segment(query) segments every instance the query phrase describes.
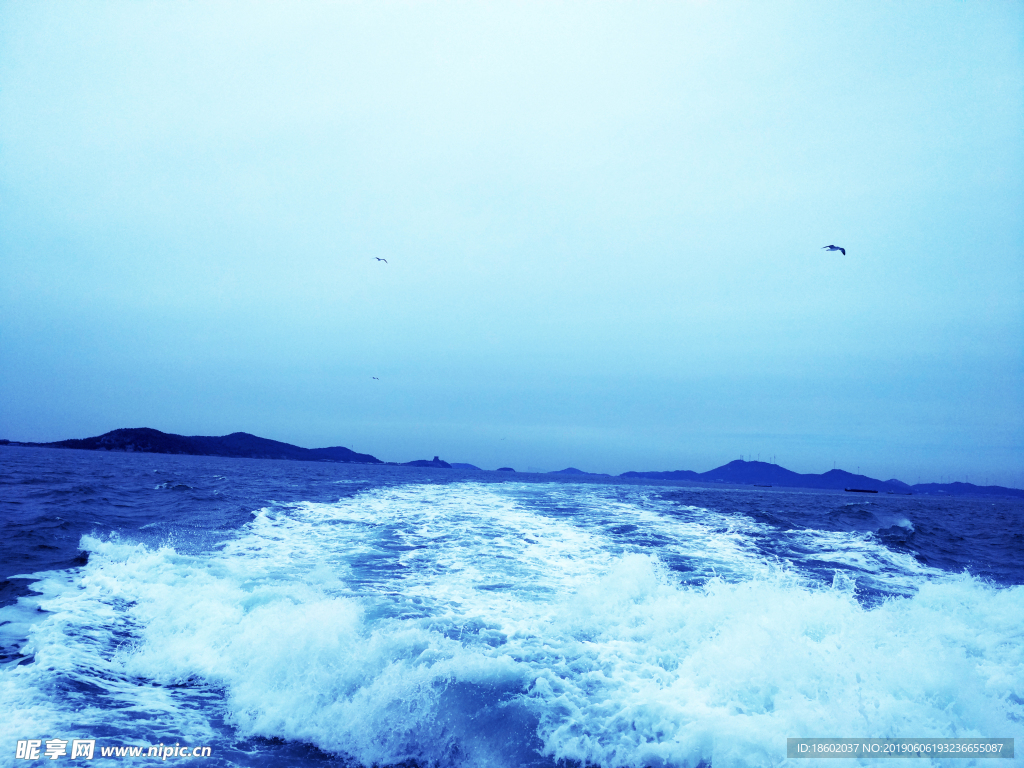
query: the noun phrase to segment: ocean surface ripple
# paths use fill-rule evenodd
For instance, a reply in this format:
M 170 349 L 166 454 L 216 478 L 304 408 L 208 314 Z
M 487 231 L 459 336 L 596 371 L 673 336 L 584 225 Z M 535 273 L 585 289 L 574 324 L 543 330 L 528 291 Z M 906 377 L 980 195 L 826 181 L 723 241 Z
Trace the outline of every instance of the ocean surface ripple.
M 786 737 L 1024 737 L 1024 504 L 1017 500 L 880 496 L 587 481 L 443 470 L 10 448 L 0 449 L 2 504 L 0 657 L 0 765 L 13 764 L 16 739 L 95 738 L 101 743 L 210 745 L 204 765 L 485 766 L 779 766 L 785 761 Z M 922 763 L 972 765 L 963 759 Z

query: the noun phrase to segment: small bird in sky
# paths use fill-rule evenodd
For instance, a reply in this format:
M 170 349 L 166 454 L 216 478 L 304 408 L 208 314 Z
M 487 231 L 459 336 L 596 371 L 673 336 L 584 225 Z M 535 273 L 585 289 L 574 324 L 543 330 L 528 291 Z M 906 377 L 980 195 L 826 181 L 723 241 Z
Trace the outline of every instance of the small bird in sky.
M 827 246 L 823 246 L 823 250 L 824 249 L 831 251 L 841 251 L 844 256 L 846 255 L 845 248 L 834 245 L 829 245 Z
M 374 257 L 378 262 L 383 261 L 384 263 L 388 263 L 386 259 L 379 257 Z
M 377 380 L 379 381 L 378 377 L 374 377 L 376 376 L 372 377 L 373 380 Z

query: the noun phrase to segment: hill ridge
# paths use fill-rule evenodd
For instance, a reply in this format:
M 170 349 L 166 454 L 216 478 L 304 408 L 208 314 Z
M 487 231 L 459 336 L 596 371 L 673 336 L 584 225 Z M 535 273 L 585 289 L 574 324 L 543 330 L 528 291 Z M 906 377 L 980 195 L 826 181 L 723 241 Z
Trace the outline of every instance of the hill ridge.
M 309 449 L 243 432 L 236 432 L 222 436 L 186 436 L 162 432 L 152 427 L 116 429 L 98 436 L 45 443 L 12 442 L 8 444 L 40 447 L 188 455 L 203 455 L 240 458 L 258 458 L 380 464 L 384 463 L 372 455 L 359 453 L 342 446 Z
M 1024 490 L 997 486 L 979 486 L 968 483 L 956 483 L 942 484 L 930 483 L 911 485 L 896 479 L 882 481 L 874 478 L 840 469 L 832 469 L 820 474 L 801 474 L 771 463 L 738 459 L 703 473 L 699 473 L 688 470 L 676 470 L 660 472 L 624 472 L 619 477 L 763 485 L 782 487 L 833 490 L 855 489 L 895 494 L 922 493 L 926 494 L 973 495 L 1004 495 L 1024 497 Z

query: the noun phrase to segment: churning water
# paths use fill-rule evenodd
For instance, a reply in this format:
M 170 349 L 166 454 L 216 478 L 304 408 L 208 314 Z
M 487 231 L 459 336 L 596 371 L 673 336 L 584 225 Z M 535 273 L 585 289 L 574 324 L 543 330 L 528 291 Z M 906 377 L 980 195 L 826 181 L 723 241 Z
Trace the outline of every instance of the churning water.
M 1024 506 L 1019 500 L 939 499 L 746 489 L 706 489 L 619 482 L 568 482 L 498 473 L 1 448 L 5 574 L 0 639 L 6 653 L 0 673 L 0 764 L 14 763 L 16 739 L 97 739 L 99 744 L 202 744 L 212 748 L 203 765 L 605 766 L 781 765 L 788 737 L 1023 737 L 1024 733 Z

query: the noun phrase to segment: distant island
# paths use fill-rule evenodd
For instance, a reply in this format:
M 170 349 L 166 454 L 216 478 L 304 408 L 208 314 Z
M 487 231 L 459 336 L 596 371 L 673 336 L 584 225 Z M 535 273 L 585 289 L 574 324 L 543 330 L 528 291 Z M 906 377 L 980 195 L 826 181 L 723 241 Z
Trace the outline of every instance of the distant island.
M 574 467 L 567 467 L 567 468 L 560 470 L 549 472 L 545 474 L 570 475 L 574 475 L 594 477 L 610 477 L 610 475 L 602 473 L 593 473 L 584 471 Z
M 309 449 L 240 432 L 218 437 L 208 436 L 185 436 L 166 433 L 150 428 L 115 429 L 100 436 L 81 439 L 72 439 L 48 443 L 32 443 L 5 441 L 2 444 L 54 448 L 208 456 L 377 464 L 385 463 L 371 455 L 357 453 L 343 446 Z
M 863 491 L 901 495 L 933 494 L 954 495 L 991 495 L 1024 497 L 1024 490 L 997 486 L 979 486 L 964 482 L 941 484 L 932 483 L 909 485 L 895 478 L 883 481 L 838 469 L 833 469 L 821 474 L 800 474 L 775 464 L 757 461 L 734 460 L 720 467 L 701 473 L 685 470 L 658 472 L 625 472 L 618 477 L 706 483 L 744 484 L 765 487 L 801 488 L 846 491 Z
M 403 463 L 385 462 L 371 455 L 358 453 L 341 446 L 309 449 L 240 432 L 220 437 L 175 435 L 148 428 L 116 429 L 101 436 L 46 443 L 35 443 L 0 440 L 1 445 L 129 452 L 350 463 L 462 470 L 481 470 L 473 464 L 444 462 L 437 455 L 431 460 L 421 459 Z M 757 461 L 736 460 L 701 474 L 690 470 L 626 472 L 617 477 L 629 480 L 649 480 L 705 485 L 717 484 L 744 485 L 766 488 L 799 488 L 901 495 L 972 495 L 1024 497 L 1024 490 L 997 486 L 978 486 L 967 482 L 918 484 L 911 486 L 897 479 L 881 480 L 836 469 L 820 474 L 800 474 L 775 464 Z M 609 478 L 614 476 L 588 472 L 572 467 L 546 474 L 564 477 Z M 499 467 L 498 472 L 516 472 L 512 467 Z
M 401 466 L 423 467 L 440 468 L 450 469 L 454 466 L 440 459 L 436 454 L 432 460 L 416 460 L 402 463 Z

